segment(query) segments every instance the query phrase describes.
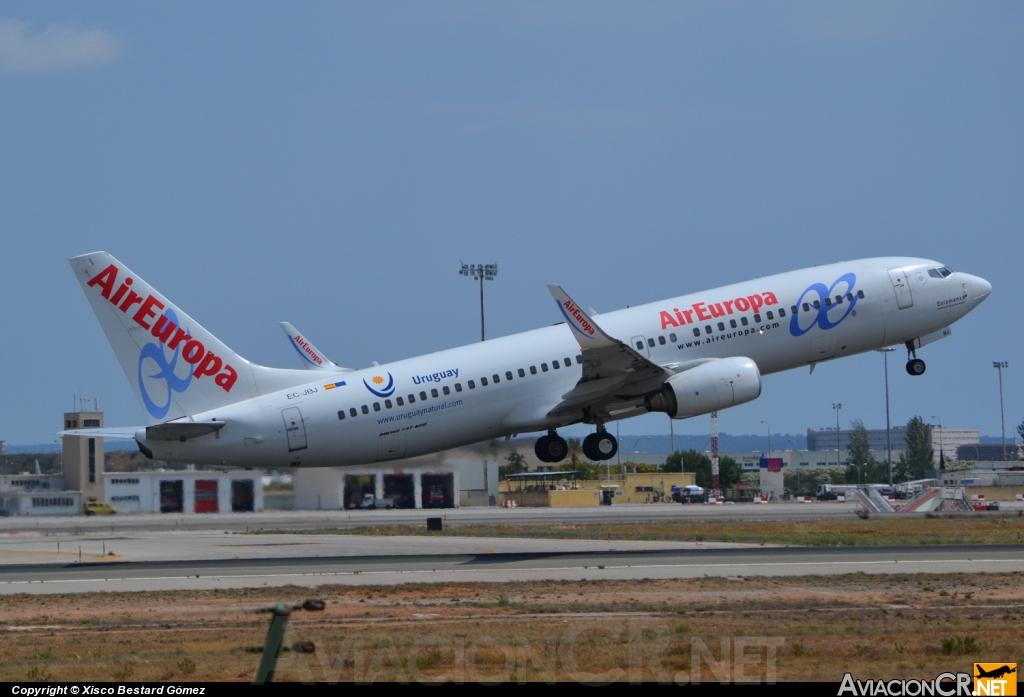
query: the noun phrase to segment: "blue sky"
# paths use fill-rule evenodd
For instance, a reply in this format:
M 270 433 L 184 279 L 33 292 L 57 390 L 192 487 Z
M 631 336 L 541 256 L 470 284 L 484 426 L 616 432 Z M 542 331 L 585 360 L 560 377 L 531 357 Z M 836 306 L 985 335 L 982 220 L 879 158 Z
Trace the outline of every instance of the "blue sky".
M 504 335 L 559 321 L 544 284 L 559 283 L 584 305 L 604 311 L 815 264 L 880 255 L 925 255 L 992 281 L 994 294 L 945 340 L 921 352 L 929 368 L 923 379 L 906 376 L 901 352 L 889 362 L 894 424 L 916 415 L 999 435 L 998 383 L 992 360 L 1003 360 L 1008 430 L 1024 418 L 1020 266 L 1024 153 L 1024 7 L 1017 3 L 354 3 L 161 5 L 149 3 L 6 2 L 0 10 L 0 219 L 3 235 L 0 437 L 17 444 L 51 440 L 76 391 L 99 398 L 110 425 L 142 424 L 142 413 L 65 260 L 101 248 L 111 252 L 245 357 L 270 366 L 298 366 L 277 322 L 288 319 L 342 365 L 363 366 L 473 342 L 479 335 L 476 287 L 457 274 L 459 261 L 499 263 L 499 277 L 486 288 L 489 336 Z M 767 378 L 761 399 L 721 414 L 721 429 L 733 433 L 792 432 L 835 423 L 831 402 L 843 402 L 843 419 L 885 426 L 881 356 L 872 354 Z M 668 432 L 664 415 L 623 422 L 622 433 Z M 707 418 L 677 423 L 677 432 L 707 433 Z

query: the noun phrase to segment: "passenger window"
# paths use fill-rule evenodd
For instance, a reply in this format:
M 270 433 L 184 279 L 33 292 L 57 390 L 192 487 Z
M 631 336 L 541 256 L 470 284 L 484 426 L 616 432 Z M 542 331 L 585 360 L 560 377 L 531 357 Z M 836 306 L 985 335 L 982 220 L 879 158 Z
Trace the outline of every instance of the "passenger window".
M 779 311 L 779 316 L 780 318 L 784 318 L 786 316 L 786 312 L 784 308 L 779 308 L 778 313 Z
M 349 412 L 351 417 L 356 417 L 358 412 L 357 412 L 356 408 L 350 408 Z
M 824 302 L 826 306 L 827 307 L 831 307 L 832 303 L 831 298 L 827 297 L 825 297 Z
M 403 397 L 399 396 L 397 397 L 396 398 L 396 402 L 398 406 L 404 406 L 404 402 Z
M 461 393 L 463 390 L 461 383 L 455 383 L 454 388 L 457 393 Z
M 655 347 L 655 342 L 653 338 L 649 338 L 648 341 L 648 346 L 652 348 Z
M 374 402 L 372 406 L 373 406 L 374 411 L 379 412 L 381 409 L 380 403 L 376 402 Z
M 529 371 L 530 370 L 531 375 L 535 375 L 537 374 L 537 370 L 536 366 L 532 366 L 531 364 Z
M 548 367 L 547 363 L 543 363 L 542 362 L 541 367 L 542 372 L 546 372 L 548 371 Z
M 749 322 L 748 321 L 747 317 L 743 316 L 740 319 L 741 323 L 743 326 L 747 326 Z
M 773 312 L 769 310 L 769 311 L 766 312 L 767 319 L 769 320 L 773 320 L 774 318 Z
M 725 325 L 722 321 L 717 324 L 719 331 L 724 331 L 725 329 Z
M 857 295 L 860 299 L 864 299 L 865 297 L 863 290 L 859 290 L 857 291 Z
M 808 303 L 803 303 L 802 306 L 803 311 L 805 312 L 809 312 L 810 310 Z
M 497 373 L 492 376 L 493 383 L 496 384 L 500 383 L 500 377 Z
M 677 336 L 675 333 L 670 333 L 669 338 L 669 340 L 673 343 L 674 343 L 678 341 Z
M 517 371 L 517 372 L 520 378 L 525 377 L 525 373 L 524 369 L 520 368 Z
M 734 329 L 737 328 L 737 323 L 735 319 L 731 319 L 730 322 L 730 327 Z
M 577 364 L 581 364 L 583 363 L 583 359 L 581 354 L 577 354 L 576 357 L 576 362 Z
M 700 336 L 700 332 L 699 328 L 694 327 L 693 330 L 692 330 L 695 337 L 699 337 Z
M 421 401 L 426 401 L 427 399 L 427 395 L 425 391 L 420 391 L 419 396 Z
M 361 406 L 361 410 L 363 414 L 368 414 L 369 412 L 368 406 L 364 404 L 364 405 Z
M 666 344 L 666 340 L 664 336 L 662 335 L 658 337 L 658 342 L 661 346 Z
M 563 359 L 565 368 L 566 367 L 571 367 L 572 362 L 571 362 L 570 358 L 567 357 Z
M 794 314 L 798 314 L 798 307 L 797 305 L 793 305 L 792 307 L 791 305 L 791 312 Z
M 482 377 L 480 380 L 481 384 L 481 386 L 486 386 L 488 385 L 488 381 L 486 377 Z
M 414 404 L 416 401 L 415 395 L 413 394 L 409 394 L 408 396 L 408 400 L 410 404 Z
M 706 325 L 704 329 L 705 330 L 705 334 L 711 334 L 713 330 L 712 329 L 711 325 Z
M 338 411 L 338 416 L 339 420 L 343 420 L 345 419 L 345 415 L 344 410 L 340 410 L 342 411 Z
M 436 398 L 440 395 L 438 395 L 438 391 L 436 388 L 432 388 L 434 389 L 431 389 L 431 397 Z
M 843 300 L 842 299 L 842 295 L 837 295 L 836 297 L 835 295 L 835 300 L 836 304 L 842 304 Z
M 853 294 L 848 292 L 846 295 L 846 298 L 847 300 L 852 302 L 853 300 Z
M 510 381 L 513 379 L 513 375 L 511 371 L 506 371 L 505 375 L 507 380 Z
M 468 386 L 470 390 L 475 389 L 475 382 L 472 380 L 468 380 Z
M 755 313 L 754 318 L 755 323 L 759 323 L 762 321 L 760 313 Z
M 552 368 L 557 370 L 561 367 L 559 362 L 557 359 L 552 362 Z
M 393 407 L 393 405 L 390 399 L 385 399 L 385 407 L 389 409 Z
M 637 341 L 636 344 L 636 348 L 640 350 L 641 350 L 644 348 L 643 343 L 642 341 Z
M 442 387 L 442 391 L 444 395 L 450 395 L 450 390 L 449 386 L 446 385 Z
M 813 303 L 813 307 L 816 309 L 820 310 L 820 301 L 818 300 L 814 300 Z

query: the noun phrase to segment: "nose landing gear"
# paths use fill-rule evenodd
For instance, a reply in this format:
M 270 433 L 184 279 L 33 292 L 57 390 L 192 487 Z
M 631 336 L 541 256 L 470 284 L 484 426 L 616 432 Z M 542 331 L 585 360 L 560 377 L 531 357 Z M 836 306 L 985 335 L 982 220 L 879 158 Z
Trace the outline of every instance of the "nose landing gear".
M 926 369 L 925 362 L 916 356 L 916 350 L 913 345 L 913 341 L 905 343 L 908 351 L 908 361 L 906 365 L 906 370 L 910 376 L 919 376 L 924 374 Z

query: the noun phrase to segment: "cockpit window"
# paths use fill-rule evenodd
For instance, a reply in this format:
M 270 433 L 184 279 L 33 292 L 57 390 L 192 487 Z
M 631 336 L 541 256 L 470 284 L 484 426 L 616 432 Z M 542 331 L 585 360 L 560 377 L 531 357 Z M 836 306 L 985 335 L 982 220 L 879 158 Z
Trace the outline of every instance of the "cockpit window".
M 937 278 L 945 278 L 951 275 L 952 271 L 945 267 L 941 267 L 936 269 L 930 269 L 928 273 L 930 277 Z

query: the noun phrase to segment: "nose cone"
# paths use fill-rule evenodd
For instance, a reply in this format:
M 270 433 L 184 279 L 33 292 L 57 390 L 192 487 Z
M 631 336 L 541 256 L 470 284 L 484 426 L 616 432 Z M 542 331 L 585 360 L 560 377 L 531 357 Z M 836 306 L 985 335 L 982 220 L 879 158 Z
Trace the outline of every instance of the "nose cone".
M 984 279 L 976 276 L 970 276 L 971 286 L 974 296 L 974 302 L 979 303 L 987 298 L 993 289 L 990 283 Z

